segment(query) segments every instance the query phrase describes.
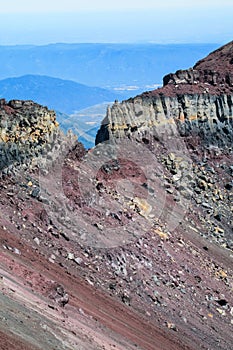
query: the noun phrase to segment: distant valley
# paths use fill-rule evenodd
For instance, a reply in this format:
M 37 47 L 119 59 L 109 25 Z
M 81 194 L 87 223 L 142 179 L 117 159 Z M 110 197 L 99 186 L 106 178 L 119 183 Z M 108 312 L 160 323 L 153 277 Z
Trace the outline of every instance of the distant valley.
M 35 75 L 24 75 L 26 76 L 5 79 L 0 81 L 0 98 L 13 99 L 33 100 L 40 104 L 48 106 L 51 109 L 57 110 L 63 113 L 72 114 L 82 109 L 104 102 L 113 102 L 115 99 L 124 98 L 124 94 L 120 94 L 116 92 L 96 87 L 91 87 L 72 81 L 45 76 Z
M 94 146 L 95 134 L 105 114 L 107 105 L 116 99 L 123 100 L 149 90 L 153 90 L 162 84 L 162 78 L 165 73 L 175 71 L 179 68 L 184 68 L 192 66 L 194 62 L 207 54 L 218 46 L 217 44 L 172 44 L 168 45 L 148 44 L 51 44 L 44 46 L 35 46 L 31 45 L 21 46 L 0 46 L 1 63 L 0 70 L 0 98 L 32 100 L 56 111 L 60 124 L 65 132 L 69 127 L 74 130 L 87 148 Z
M 121 100 L 128 97 L 126 92 L 118 92 L 96 87 L 92 87 L 72 81 L 37 75 L 27 75 L 20 77 L 4 79 L 0 81 L 0 98 L 4 98 L 8 100 L 16 99 L 23 100 L 32 100 L 36 102 L 56 111 L 57 117 L 61 127 L 66 132 L 69 128 L 78 135 L 79 139 L 84 145 L 87 148 L 93 147 L 96 133 L 105 114 L 107 106 L 111 104 L 117 99 Z
M 53 44 L 42 46 L 0 46 L 0 55 L 1 59 L 0 72 L 0 79 L 31 74 L 44 75 L 78 82 L 86 85 L 95 86 L 106 88 L 117 88 L 126 89 L 130 87 L 146 90 L 155 84 L 161 84 L 163 76 L 169 72 L 173 72 L 179 69 L 190 67 L 199 59 L 218 47 L 218 44 L 171 44 L 165 45 L 148 43 L 146 44 Z

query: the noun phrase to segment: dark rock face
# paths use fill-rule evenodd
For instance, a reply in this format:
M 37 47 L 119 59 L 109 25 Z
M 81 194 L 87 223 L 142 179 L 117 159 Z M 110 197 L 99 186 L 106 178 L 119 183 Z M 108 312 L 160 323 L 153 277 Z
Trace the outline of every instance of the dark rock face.
M 98 146 L 86 153 L 82 146 L 72 141 L 72 134 L 60 138 L 53 115 L 45 108 L 26 101 L 1 102 L 1 143 L 6 161 L 4 171 L 16 164 L 15 153 L 8 161 L 10 145 L 18 151 L 20 164 L 33 160 L 42 164 L 39 169 L 27 167 L 12 176 L 3 176 L 0 182 L 0 293 L 1 316 L 0 327 L 17 335 L 40 348 L 96 350 L 106 348 L 157 350 L 197 350 L 202 349 L 229 350 L 233 341 L 232 326 L 233 322 L 232 277 L 233 228 L 232 100 L 232 92 L 222 93 L 221 87 L 203 83 L 169 83 L 163 88 L 114 105 L 110 108 L 97 137 Z M 206 86 L 212 91 L 203 91 Z
M 109 122 L 109 118 L 108 117 L 111 112 L 110 108 L 108 108 L 108 112 L 107 116 L 102 122 L 101 128 L 98 131 L 96 137 L 96 144 L 101 143 L 107 140 L 109 140 L 110 135 L 109 134 L 109 128 L 107 126 Z
M 112 108 L 108 110 L 107 116 L 98 132 L 96 139 L 96 144 L 112 138 L 120 138 L 126 136 L 130 138 L 143 139 L 145 135 L 152 134 L 158 138 L 162 138 L 164 134 L 178 135 L 183 136 L 198 135 L 204 144 L 213 145 L 231 145 L 233 138 L 233 121 L 232 117 L 233 95 L 222 95 L 218 96 L 207 94 L 187 94 L 183 95 L 177 95 L 177 97 L 161 96 L 139 96 L 129 101 L 125 101 L 120 104 L 114 104 Z
M 38 158 L 53 140 L 58 132 L 58 124 L 56 120 L 55 112 L 51 111 L 44 107 L 31 101 L 12 100 L 8 104 L 3 98 L 0 102 L 0 171 L 8 171 L 13 164 L 26 164 L 34 158 Z
M 184 136 L 197 135 L 201 137 L 203 143 L 215 145 L 231 144 L 233 137 L 233 124 L 232 120 L 233 112 L 233 71 L 232 67 L 233 53 L 233 42 L 230 43 L 215 51 L 205 58 L 197 63 L 193 68 L 186 70 L 180 70 L 173 74 L 169 74 L 164 77 L 164 87 L 141 95 L 123 102 L 121 104 L 116 103 L 109 109 L 96 138 L 96 144 L 108 139 L 126 136 L 130 138 L 142 138 L 144 134 L 153 133 L 157 137 L 161 137 L 165 130 Z

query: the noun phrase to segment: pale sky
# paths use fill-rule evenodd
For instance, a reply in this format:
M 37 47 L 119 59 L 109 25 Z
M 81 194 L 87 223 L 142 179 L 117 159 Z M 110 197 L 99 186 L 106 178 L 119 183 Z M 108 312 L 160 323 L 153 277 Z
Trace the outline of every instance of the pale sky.
M 152 9 L 167 8 L 172 7 L 176 9 L 184 7 L 189 8 L 199 8 L 201 13 L 202 7 L 207 7 L 211 10 L 212 7 L 217 7 L 221 8 L 224 6 L 232 6 L 232 0 L 167 0 L 119 0 L 115 1 L 105 0 L 44 0 L 37 1 L 27 0 L 8 0 L 6 1 L 2 1 L 0 13 L 13 12 L 19 13 L 32 12 L 59 12 L 90 11 L 113 10 Z
M 123 0 L 114 1 L 108 0 L 42 0 L 38 1 L 28 0 L 1 0 L 0 7 L 0 45 L 13 44 L 45 44 L 53 42 L 149 42 L 166 43 L 205 42 L 224 43 L 233 39 L 233 0 Z

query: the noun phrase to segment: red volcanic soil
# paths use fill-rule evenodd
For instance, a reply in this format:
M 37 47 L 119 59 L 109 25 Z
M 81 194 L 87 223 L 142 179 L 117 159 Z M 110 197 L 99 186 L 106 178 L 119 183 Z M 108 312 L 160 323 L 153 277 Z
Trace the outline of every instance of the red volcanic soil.
M 186 70 L 180 70 L 173 74 L 168 74 L 164 79 L 164 87 L 148 92 L 142 94 L 142 96 L 156 96 L 160 95 L 173 97 L 184 94 L 204 94 L 208 93 L 213 95 L 228 94 L 233 94 L 233 40 L 227 44 L 212 52 L 206 57 L 195 64 L 194 67 Z
M 0 242 L 20 250 L 21 254 L 20 257 L 14 256 L 1 248 L 0 264 L 1 268 L 2 284 L 1 292 L 8 297 L 10 293 L 16 293 L 12 296 L 13 300 L 20 304 L 21 300 L 20 291 L 14 290 L 13 285 L 16 288 L 22 289 L 27 299 L 22 302 L 26 308 L 38 311 L 36 306 L 31 301 L 32 295 L 38 299 L 37 303 L 41 303 L 43 307 L 41 318 L 41 322 L 44 322 L 42 315 L 48 307 L 54 310 L 51 320 L 58 327 L 61 325 L 67 332 L 67 337 L 69 337 L 69 331 L 73 337 L 77 334 L 73 329 L 83 322 L 89 323 L 89 334 L 93 336 L 92 333 L 99 332 L 97 335 L 101 344 L 106 342 L 106 336 L 108 342 L 114 344 L 101 348 L 106 349 L 135 349 L 156 350 L 169 349 L 173 350 L 180 349 L 191 349 L 191 347 L 185 346 L 181 342 L 166 331 L 160 328 L 137 313 L 121 304 L 116 300 L 105 293 L 88 284 L 82 279 L 72 275 L 72 272 L 66 271 L 56 264 L 50 264 L 39 252 L 31 251 L 31 247 L 26 244 L 22 244 L 19 239 L 7 232 L 0 230 Z M 62 309 L 51 300 L 42 298 L 46 295 L 47 285 L 55 280 L 57 284 L 61 284 L 69 294 L 69 303 Z M 9 349 L 14 350 L 20 349 L 31 350 L 37 349 L 37 347 L 25 343 L 18 337 L 1 332 L 1 343 L 0 348 L 5 350 Z M 80 317 L 80 309 L 85 321 L 74 320 Z M 22 316 L 19 312 L 17 318 L 19 321 Z M 77 336 L 77 343 L 75 349 L 79 349 Z M 17 326 L 13 331 L 18 333 Z M 19 334 L 22 339 L 25 334 Z M 92 344 L 90 339 L 90 349 Z
M 159 173 L 159 163 L 157 162 L 158 179 L 148 185 L 144 173 L 130 161 L 119 159 L 118 164 L 111 162 L 99 169 L 92 195 L 99 195 L 101 203 L 107 202 L 107 216 L 91 208 L 80 191 L 78 177 L 82 161 L 70 153 L 62 166 L 64 196 L 55 190 L 60 177 L 53 171 L 45 176 L 52 186 L 46 186 L 47 198 L 35 198 L 33 190 L 39 185 L 37 172 L 31 171 L 2 179 L 0 205 L 1 213 L 0 248 L 0 326 L 6 342 L 10 343 L 12 336 L 16 345 L 4 345 L 4 349 L 46 349 L 123 350 L 127 349 L 156 350 L 208 350 L 228 350 L 233 340 L 231 331 L 233 307 L 232 292 L 232 252 L 216 244 L 212 236 L 201 237 L 206 231 L 210 217 L 193 201 L 175 202 L 173 192 L 167 193 L 165 185 L 171 175 L 164 167 Z M 130 227 L 141 229 L 138 236 L 124 243 L 107 248 L 87 245 L 93 241 L 83 239 L 80 233 L 85 226 L 85 219 L 93 230 L 89 232 L 95 240 L 96 229 L 101 239 L 105 223 L 116 228 L 116 235 L 121 234 L 122 240 Z M 140 210 L 140 196 L 144 207 L 146 202 L 145 189 L 152 185 L 157 196 L 152 203 L 153 210 L 147 213 Z M 231 178 L 227 172 L 231 162 L 231 157 L 220 155 L 217 161 L 225 165 L 217 169 L 219 178 L 227 182 Z M 117 185 L 122 179 L 130 181 L 134 186 L 135 202 L 129 199 L 127 189 L 122 193 L 122 187 Z M 75 234 L 75 226 L 65 226 L 85 214 L 82 226 Z M 221 206 L 230 194 L 222 187 Z M 66 196 L 69 209 L 66 218 L 63 213 Z M 209 165 L 215 167 L 216 158 L 213 154 L 213 159 L 209 156 Z M 177 226 L 172 230 L 166 226 L 171 219 Z M 197 172 L 203 177 L 204 168 L 200 165 Z M 53 206 L 57 209 L 51 213 L 49 209 Z M 214 194 L 217 187 L 210 186 Z M 46 183 L 40 182 L 41 189 Z M 157 155 L 165 155 L 162 150 Z M 83 167 L 84 175 L 88 168 Z M 219 226 L 215 221 L 211 225 Z M 215 173 L 214 183 L 218 177 Z
M 205 71 L 211 70 L 218 73 L 219 77 L 223 80 L 226 75 L 226 73 L 231 73 L 232 75 L 233 65 L 233 41 L 232 41 L 227 44 L 214 51 L 208 55 L 208 56 L 203 59 L 202 59 L 195 64 L 194 69 L 196 69 L 202 71 L 207 70 Z
M 126 150 L 121 139 L 121 152 L 116 153 L 116 145 L 99 145 L 87 153 L 79 143 L 65 155 L 63 147 L 53 149 L 62 151 L 56 160 L 50 151 L 42 170 L 32 166 L 7 169 L 0 176 L 0 349 L 9 350 L 216 350 L 230 350 L 233 343 L 233 279 L 232 260 L 233 240 L 232 149 L 211 146 L 203 150 L 201 140 L 198 135 L 173 140 L 169 135 L 167 143 L 153 142 L 144 145 L 134 140 Z M 232 93 L 232 53 L 233 41 L 196 64 L 193 69 L 170 74 L 164 87 L 142 95 L 145 99 L 154 95 L 174 96 L 185 93 Z
M 18 350 L 38 350 L 38 348 L 34 347 L 33 348 L 30 344 L 26 344 L 26 342 L 24 342 L 18 337 L 12 334 L 7 334 L 7 332 L 4 332 L 0 330 L 0 341 L 1 341 L 0 345 L 0 349 L 3 350 L 11 350 L 9 349 Z

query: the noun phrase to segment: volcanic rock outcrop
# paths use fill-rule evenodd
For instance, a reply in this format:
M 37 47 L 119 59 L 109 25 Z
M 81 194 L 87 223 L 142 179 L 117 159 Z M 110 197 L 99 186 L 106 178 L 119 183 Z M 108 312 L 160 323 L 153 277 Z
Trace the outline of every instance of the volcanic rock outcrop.
M 48 110 L 49 109 L 31 101 L 12 100 L 7 103 L 3 98 L 0 101 L 0 171 L 6 172 L 15 165 L 24 165 L 39 157 L 44 151 L 48 152 L 51 144 L 60 131 L 59 131 L 56 119 L 55 112 Z
M 61 135 L 54 114 L 45 108 L 28 101 L 1 102 L 0 118 L 1 128 L 2 175 L 0 180 L 0 348 L 8 349 L 121 350 L 229 350 L 232 346 L 233 305 L 232 294 L 233 281 L 232 260 L 233 243 L 232 234 L 233 227 L 232 94 L 232 42 L 198 63 L 193 70 L 178 72 L 165 78 L 164 87 L 120 103 L 116 102 L 108 111 L 96 139 L 97 146 L 87 153 L 71 134 Z
M 233 171 L 232 146 L 233 133 L 233 41 L 200 60 L 192 69 L 178 71 L 174 74 L 169 74 L 164 77 L 164 87 L 140 95 L 120 103 L 116 101 L 113 106 L 109 108 L 96 137 L 97 150 L 100 145 L 106 151 L 111 144 L 125 151 L 125 159 L 129 159 L 135 150 L 134 162 L 141 165 L 148 180 L 141 184 L 148 189 L 148 200 L 153 190 L 156 199 L 150 207 L 155 208 L 155 217 L 159 216 L 159 208 L 163 206 L 162 213 L 159 218 L 160 230 L 155 230 L 161 238 L 173 241 L 182 233 L 181 246 L 184 238 L 201 242 L 203 250 L 208 251 L 213 248 L 205 246 L 208 241 L 212 247 L 220 249 L 218 257 L 214 254 L 220 264 L 224 256 L 232 266 L 233 232 L 233 183 L 232 179 Z M 219 347 L 224 349 L 225 345 L 220 341 L 218 345 L 214 341 L 211 346 L 203 343 L 199 348 L 212 349 Z M 154 186 L 152 174 L 156 174 L 160 182 Z M 164 190 L 166 194 L 165 202 L 162 202 L 162 192 L 158 193 L 159 189 Z M 169 251 L 168 255 L 175 265 L 176 257 Z M 149 250 L 153 242 L 149 238 L 145 249 Z M 213 283 L 211 289 L 217 281 L 211 278 L 207 284 Z M 156 161 L 151 161 L 152 157 L 148 157 L 148 151 L 155 157 Z M 204 295 L 208 299 L 207 294 L 202 289 L 200 301 Z M 181 263 L 183 273 L 187 266 L 185 263 Z M 132 152 L 127 152 L 127 144 L 132 148 Z M 183 260 L 187 253 L 186 249 L 181 255 Z M 197 307 L 194 300 L 188 306 Z M 141 146 L 142 156 L 136 151 Z M 186 299 L 188 290 L 183 290 Z M 160 286 L 156 275 L 155 283 Z M 213 315 L 207 312 L 207 319 Z M 148 262 L 153 262 L 155 258 L 150 258 Z M 220 285 L 225 280 L 222 275 Z M 198 269 L 203 270 L 200 263 Z M 193 313 L 194 319 L 198 312 Z M 177 291 L 176 280 L 174 287 Z M 192 263 L 196 258 L 192 257 Z M 172 226 L 175 221 L 176 227 Z M 231 316 L 233 311 L 231 307 Z
M 96 138 L 96 144 L 112 138 L 120 138 L 125 136 L 142 139 L 149 134 L 153 135 L 160 139 L 164 133 L 177 134 L 184 136 L 200 136 L 202 143 L 220 145 L 226 144 L 231 145 L 233 137 L 233 42 L 230 43 L 215 51 L 205 58 L 197 63 L 194 67 L 187 70 L 180 70 L 173 74 L 169 74 L 164 77 L 164 86 L 156 90 L 150 92 L 146 92 L 139 96 L 120 103 L 117 102 L 109 109 Z
M 163 81 L 165 86 L 169 84 L 199 84 L 200 90 L 207 87 L 201 84 L 208 84 L 211 91 L 219 93 L 233 93 L 233 68 L 232 70 L 233 60 L 232 58 L 233 54 L 233 42 L 231 42 L 216 50 L 210 54 L 205 58 L 197 62 L 194 67 L 187 70 L 179 70 L 174 74 L 169 74 L 164 77 Z

